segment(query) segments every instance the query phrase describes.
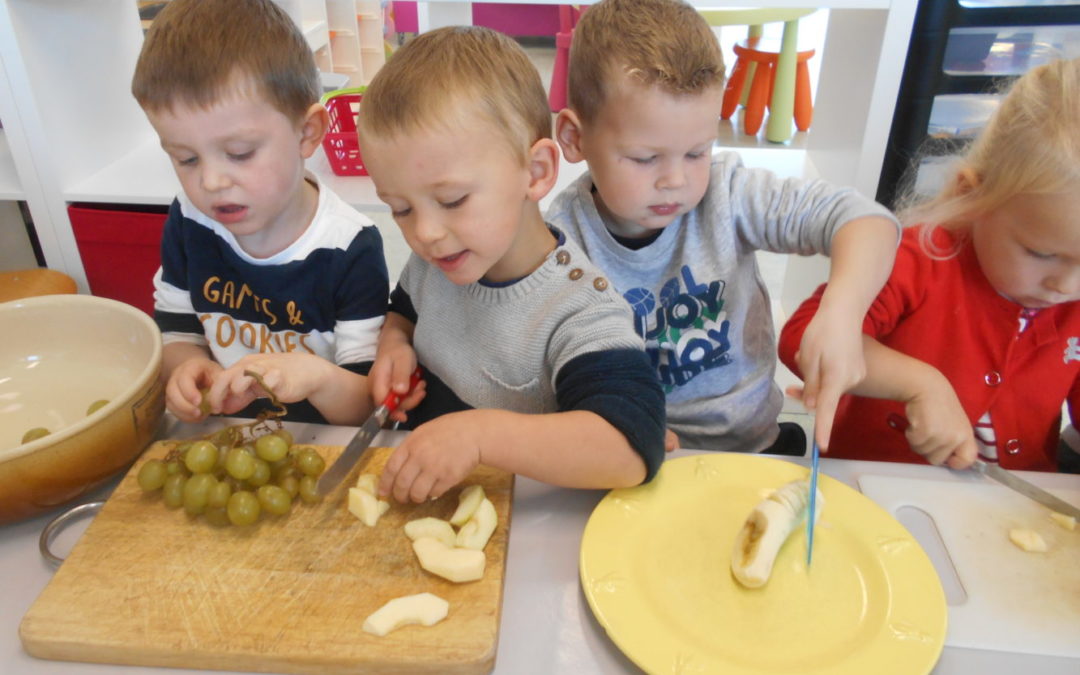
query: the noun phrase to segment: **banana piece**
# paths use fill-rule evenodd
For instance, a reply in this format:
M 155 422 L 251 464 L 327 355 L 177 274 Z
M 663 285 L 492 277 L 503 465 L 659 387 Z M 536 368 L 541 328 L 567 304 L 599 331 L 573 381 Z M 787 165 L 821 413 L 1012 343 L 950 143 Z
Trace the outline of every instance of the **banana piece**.
M 1045 541 L 1038 532 L 1024 528 L 1009 529 L 1009 537 L 1012 543 L 1022 550 L 1029 552 L 1046 552 L 1048 548 Z
M 809 492 L 809 480 L 797 480 L 783 485 L 758 504 L 750 513 L 744 525 L 736 537 L 731 560 L 732 573 L 738 582 L 748 588 L 758 588 L 765 585 L 769 579 L 778 552 L 791 533 L 805 521 Z M 816 515 L 818 519 L 824 505 L 824 498 L 818 488 Z
M 1055 511 L 1051 511 L 1049 514 L 1050 519 L 1066 530 L 1073 531 L 1076 529 L 1077 523 L 1076 518 Z

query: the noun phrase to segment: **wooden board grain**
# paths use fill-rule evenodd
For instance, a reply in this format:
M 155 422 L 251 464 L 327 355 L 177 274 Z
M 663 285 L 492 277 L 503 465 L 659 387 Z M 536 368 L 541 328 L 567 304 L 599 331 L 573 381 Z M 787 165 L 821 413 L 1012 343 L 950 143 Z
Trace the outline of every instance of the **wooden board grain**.
M 497 644 L 514 476 L 483 466 L 439 500 L 419 505 L 394 504 L 373 529 L 364 525 L 347 511 L 347 490 L 361 473 L 378 473 L 392 450 L 381 448 L 368 452 L 344 483 L 317 505 L 295 504 L 287 518 L 263 518 L 251 528 L 215 527 L 164 506 L 159 494 L 145 495 L 137 485 L 136 474 L 143 461 L 166 454 L 169 444 L 160 442 L 149 449 L 125 477 L 20 623 L 20 636 L 28 653 L 41 658 L 106 663 L 307 674 L 366 673 L 487 673 L 493 668 Z M 402 528 L 406 521 L 427 516 L 448 519 L 457 505 L 461 487 L 480 483 L 499 514 L 499 524 L 486 548 L 487 563 L 483 580 L 456 585 L 421 569 Z M 364 619 L 391 598 L 428 591 L 450 602 L 448 618 L 432 627 L 407 626 L 379 639 L 360 630 Z M 318 447 L 328 466 L 341 451 L 341 447 Z

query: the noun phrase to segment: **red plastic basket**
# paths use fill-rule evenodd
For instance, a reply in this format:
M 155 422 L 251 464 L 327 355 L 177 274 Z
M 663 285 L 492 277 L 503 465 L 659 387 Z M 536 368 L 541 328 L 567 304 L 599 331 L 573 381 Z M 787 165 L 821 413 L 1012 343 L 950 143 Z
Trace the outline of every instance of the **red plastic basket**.
M 329 114 L 329 128 L 322 142 L 331 168 L 335 174 L 344 176 L 367 175 L 360 152 L 356 127 L 356 121 L 359 105 L 365 87 L 358 87 L 327 92 L 321 99 Z

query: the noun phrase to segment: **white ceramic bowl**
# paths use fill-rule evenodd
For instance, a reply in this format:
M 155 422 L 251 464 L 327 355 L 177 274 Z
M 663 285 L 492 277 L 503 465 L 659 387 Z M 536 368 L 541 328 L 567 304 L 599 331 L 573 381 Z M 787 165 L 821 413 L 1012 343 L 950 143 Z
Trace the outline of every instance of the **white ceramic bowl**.
M 164 412 L 163 389 L 159 380 L 162 359 L 161 334 L 152 319 L 141 310 L 121 302 L 85 295 L 50 295 L 0 303 L 0 523 L 22 519 L 68 502 L 96 487 L 133 461 L 153 438 Z M 47 436 L 23 444 L 22 435 L 36 426 L 50 430 Z M 87 416 L 89 404 L 105 398 L 109 403 Z

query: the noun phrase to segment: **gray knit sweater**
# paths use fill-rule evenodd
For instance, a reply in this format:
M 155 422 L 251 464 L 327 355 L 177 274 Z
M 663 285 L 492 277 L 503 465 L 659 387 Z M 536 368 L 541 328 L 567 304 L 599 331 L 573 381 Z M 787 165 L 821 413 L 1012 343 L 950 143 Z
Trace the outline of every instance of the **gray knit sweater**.
M 769 298 L 756 261 L 755 250 L 802 254 L 829 253 L 831 239 L 842 223 L 869 214 L 891 217 L 886 209 L 849 188 L 837 188 L 824 182 L 781 178 L 767 170 L 745 168 L 736 152 L 714 154 L 709 187 L 699 206 L 667 226 L 655 241 L 635 251 L 622 245 L 609 233 L 593 201 L 591 176 L 587 173 L 559 194 L 547 213 L 547 220 L 578 242 L 634 308 L 636 330 L 641 334 L 667 394 L 667 425 L 679 435 L 684 447 L 736 451 L 760 451 L 775 441 L 782 395 L 774 381 L 776 350 Z
M 643 348 L 643 340 L 634 332 L 631 310 L 574 243 L 565 240 L 532 274 L 510 285 L 500 287 L 474 283 L 460 287 L 413 254 L 400 275 L 399 285 L 408 295 L 417 316 L 413 344 L 421 363 L 446 383 L 466 403 L 475 408 L 497 408 L 526 413 L 547 413 L 557 411 L 555 380 L 561 368 L 577 356 L 606 350 Z

